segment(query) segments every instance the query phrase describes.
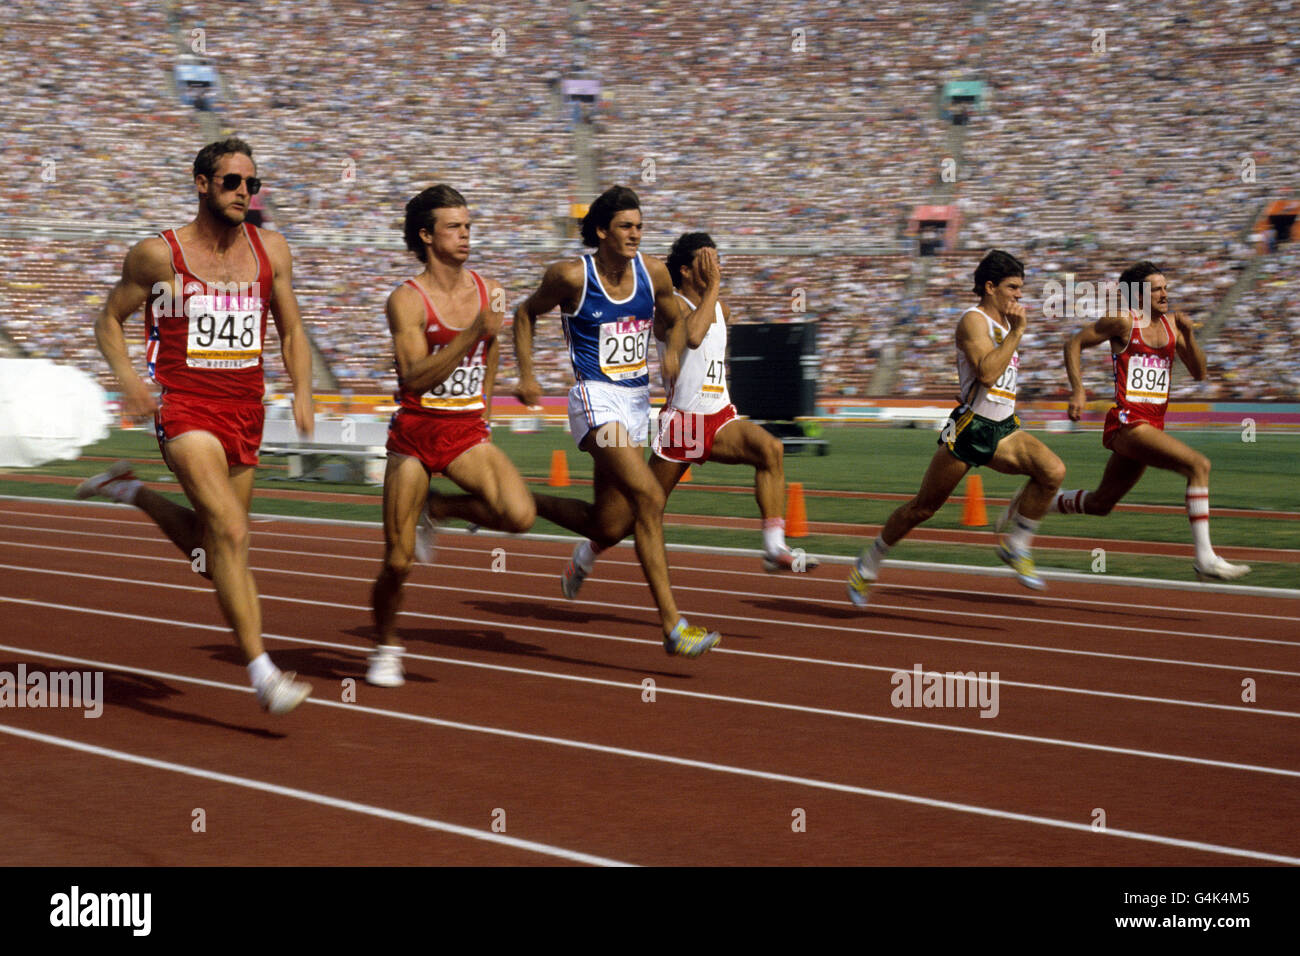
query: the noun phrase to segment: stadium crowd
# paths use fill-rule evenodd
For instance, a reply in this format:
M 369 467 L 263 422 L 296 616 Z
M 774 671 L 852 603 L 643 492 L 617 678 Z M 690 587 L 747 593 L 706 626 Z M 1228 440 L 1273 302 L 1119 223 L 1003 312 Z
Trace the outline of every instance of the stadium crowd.
M 89 237 L 95 225 L 137 226 L 140 237 L 191 217 L 188 170 L 209 118 L 253 143 L 273 224 L 293 241 L 296 287 L 313 340 L 343 390 L 385 393 L 394 383 L 382 302 L 416 264 L 394 241 L 405 199 L 432 182 L 453 182 L 473 205 L 476 249 L 471 265 L 504 283 L 511 308 L 534 287 L 547 261 L 581 251 L 568 230 L 570 204 L 583 202 L 575 114 L 558 96 L 560 75 L 600 79 L 602 95 L 580 114 L 589 119 L 599 184 L 626 182 L 643 197 L 647 252 L 663 254 L 677 232 L 704 227 L 720 238 L 725 294 L 741 321 L 820 321 L 824 397 L 865 396 L 880 361 L 896 360 L 893 394 L 950 399 L 954 387 L 951 324 L 969 298 L 972 263 L 991 245 L 1025 258 L 1032 333 L 1025 339 L 1024 395 L 1060 397 L 1059 341 L 1088 315 L 1048 315 L 1045 284 L 1105 280 L 1139 257 L 1168 264 L 1174 305 L 1206 321 L 1256 251 L 1244 242 L 1265 199 L 1300 195 L 1300 170 L 1287 160 L 1300 116 L 1294 81 L 1300 42 L 1292 0 L 1155 0 L 1140 18 L 1123 16 L 1104 0 L 1063 8 L 1012 0 L 993 9 L 955 0 L 926 5 L 715 1 L 685 19 L 631 0 L 586 5 L 586 19 L 522 0 L 483 6 L 386 0 L 321 0 L 266 6 L 205 0 L 61 0 L 1 7 L 0 89 L 8 134 L 0 149 L 0 199 L 6 211 L 0 329 L 23 350 L 91 368 L 112 385 L 88 331 L 129 242 Z M 1300 389 L 1290 357 L 1298 346 L 1295 247 L 1283 244 L 1210 342 L 1211 380 L 1176 379 L 1174 399 L 1296 397 Z M 961 215 L 957 250 L 924 262 L 904 253 L 903 223 L 919 203 L 954 202 Z M 206 57 L 222 78 L 206 116 L 178 101 L 170 70 L 180 50 Z M 958 131 L 936 109 L 941 83 L 975 76 L 987 81 L 986 100 Z M 554 395 L 569 383 L 558 316 L 539 326 L 540 381 Z M 22 219 L 85 222 L 86 239 L 41 240 Z M 1105 389 L 1110 363 L 1086 362 L 1089 388 Z M 956 182 L 944 181 L 941 162 L 956 157 Z M 278 361 L 270 362 L 272 389 L 286 385 Z M 504 349 L 501 382 L 512 381 L 512 355 Z

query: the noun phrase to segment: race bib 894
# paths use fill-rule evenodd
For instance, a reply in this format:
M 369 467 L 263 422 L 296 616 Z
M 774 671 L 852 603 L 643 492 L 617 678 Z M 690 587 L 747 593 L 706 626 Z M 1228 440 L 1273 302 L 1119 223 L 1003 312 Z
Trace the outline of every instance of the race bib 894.
M 1131 402 L 1138 403 L 1163 404 L 1167 401 L 1171 368 L 1171 362 L 1163 356 L 1149 355 L 1132 355 L 1129 360 L 1128 373 L 1125 389 L 1126 398 Z

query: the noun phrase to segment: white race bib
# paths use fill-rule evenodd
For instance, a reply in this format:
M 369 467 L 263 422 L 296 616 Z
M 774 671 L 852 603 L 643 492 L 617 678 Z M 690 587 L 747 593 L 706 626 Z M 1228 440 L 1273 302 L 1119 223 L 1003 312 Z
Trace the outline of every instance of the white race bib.
M 1018 353 L 1013 355 L 1011 361 L 995 383 L 988 390 L 987 397 L 990 402 L 1005 405 L 1014 405 L 1018 386 Z
M 647 373 L 647 359 L 648 341 L 652 323 L 648 320 L 629 320 L 605 323 L 600 326 L 599 347 L 600 371 L 612 381 L 622 381 L 639 378 Z
M 726 389 L 725 374 L 725 363 L 720 359 L 709 360 L 701 388 L 702 393 L 720 394 Z
M 1163 356 L 1141 354 L 1129 356 L 1128 375 L 1125 387 L 1125 394 L 1128 402 L 1139 403 L 1162 404 L 1167 401 L 1171 368 L 1171 362 Z
M 260 298 L 223 295 L 191 295 L 185 305 L 188 322 L 186 363 L 189 368 L 232 370 L 258 367 L 262 351 L 261 337 L 263 304 Z
M 478 357 L 476 361 L 465 363 L 455 368 L 451 376 L 421 396 L 421 405 L 427 408 L 459 410 L 469 409 L 483 404 L 483 391 L 487 368 L 482 358 Z

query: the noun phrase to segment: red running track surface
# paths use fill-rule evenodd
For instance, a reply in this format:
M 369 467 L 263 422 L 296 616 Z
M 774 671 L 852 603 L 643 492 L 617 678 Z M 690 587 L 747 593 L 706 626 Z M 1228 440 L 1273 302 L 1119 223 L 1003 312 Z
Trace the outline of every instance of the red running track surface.
M 0 793 L 0 817 L 12 838 L 0 844 L 0 865 L 222 865 L 233 864 L 376 865 L 624 863 L 654 865 L 1226 865 L 1300 862 L 1300 673 L 1296 652 L 1300 603 L 1281 598 L 1060 582 L 1041 595 L 999 578 L 887 569 L 865 612 L 848 605 L 840 565 L 797 576 L 764 575 L 756 557 L 672 553 L 673 582 L 683 613 L 724 633 L 722 647 L 695 661 L 664 655 L 647 589 L 630 548 L 607 552 L 575 603 L 559 596 L 558 577 L 570 550 L 562 541 L 443 534 L 435 564 L 414 569 L 399 630 L 408 650 L 406 686 L 386 690 L 365 685 L 370 586 L 382 555 L 377 528 L 273 519 L 255 523 L 252 560 L 272 659 L 313 683 L 311 700 L 283 719 L 261 714 L 209 586 L 139 512 L 119 506 L 0 500 L 0 671 L 103 670 L 106 702 L 98 720 L 75 709 L 0 708 L 8 785 Z M 898 683 L 916 668 L 998 675 L 997 707 L 894 707 Z

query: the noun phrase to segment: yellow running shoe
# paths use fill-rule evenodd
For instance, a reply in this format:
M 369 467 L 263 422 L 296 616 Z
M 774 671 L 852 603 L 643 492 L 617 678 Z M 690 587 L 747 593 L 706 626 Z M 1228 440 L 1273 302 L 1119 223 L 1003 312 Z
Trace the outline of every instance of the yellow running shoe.
M 846 585 L 849 599 L 855 606 L 862 608 L 868 606 L 868 596 L 870 587 L 874 583 L 874 579 L 865 577 L 861 572 L 859 566 L 855 564 Z
M 1029 552 L 1011 549 L 1004 543 L 1000 543 L 996 551 L 997 556 L 1013 570 L 1020 583 L 1028 588 L 1041 591 L 1046 589 L 1046 582 L 1037 574 L 1034 560 Z
M 719 644 L 721 639 L 720 632 L 708 632 L 702 627 L 689 625 L 684 618 L 680 618 L 671 633 L 664 638 L 664 647 L 667 654 L 688 657 L 697 657 Z

